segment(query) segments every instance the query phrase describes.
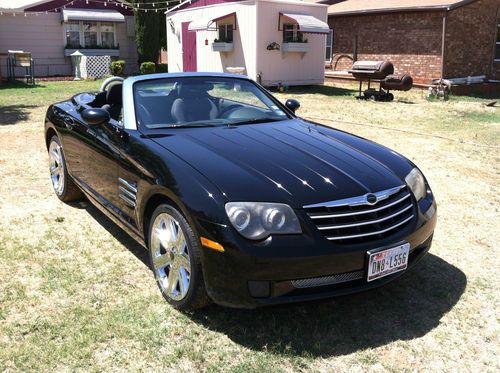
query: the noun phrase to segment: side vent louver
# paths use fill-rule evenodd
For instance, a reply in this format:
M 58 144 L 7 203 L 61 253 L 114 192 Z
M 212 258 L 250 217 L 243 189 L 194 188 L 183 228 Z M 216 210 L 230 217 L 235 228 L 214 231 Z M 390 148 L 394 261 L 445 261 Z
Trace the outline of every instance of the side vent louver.
M 118 178 L 119 184 L 119 198 L 120 198 L 125 202 L 128 207 L 135 208 L 136 206 L 137 183 L 131 183 L 121 178 Z

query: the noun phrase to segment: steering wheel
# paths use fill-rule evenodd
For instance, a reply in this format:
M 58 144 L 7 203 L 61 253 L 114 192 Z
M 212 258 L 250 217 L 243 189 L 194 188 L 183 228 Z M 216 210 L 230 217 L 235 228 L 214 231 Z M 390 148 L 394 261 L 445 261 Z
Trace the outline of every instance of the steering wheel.
M 255 119 L 266 118 L 265 114 L 262 110 L 255 108 L 241 106 L 237 105 L 233 105 L 237 107 L 232 108 L 224 111 L 224 117 L 221 119 L 246 119 L 251 118 Z
M 230 116 L 235 109 L 241 108 L 241 105 L 233 104 L 223 109 L 219 115 L 219 118 L 226 119 L 230 118 Z
M 115 76 L 107 78 L 103 83 L 102 83 L 100 88 L 100 92 L 102 92 L 106 91 L 109 85 L 111 85 L 111 83 L 120 82 L 120 83 L 124 81 L 124 78 Z

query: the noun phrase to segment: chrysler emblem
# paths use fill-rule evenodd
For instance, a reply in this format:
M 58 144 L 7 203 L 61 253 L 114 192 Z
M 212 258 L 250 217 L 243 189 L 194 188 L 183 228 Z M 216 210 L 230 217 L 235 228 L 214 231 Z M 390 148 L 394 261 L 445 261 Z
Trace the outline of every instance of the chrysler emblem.
M 367 194 L 366 196 L 366 200 L 367 204 L 372 205 L 376 204 L 377 202 L 377 196 L 374 194 Z

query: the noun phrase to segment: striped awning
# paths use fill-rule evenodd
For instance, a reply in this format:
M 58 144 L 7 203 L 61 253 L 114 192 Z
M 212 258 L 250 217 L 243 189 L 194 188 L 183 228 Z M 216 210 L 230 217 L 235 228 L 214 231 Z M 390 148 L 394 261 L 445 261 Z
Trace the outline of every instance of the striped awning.
M 63 21 L 77 21 L 116 22 L 125 22 L 125 18 L 122 14 L 115 10 L 102 10 L 94 9 L 96 10 L 78 9 L 63 9 L 62 12 Z
M 329 34 L 330 29 L 327 23 L 311 15 L 302 14 L 286 13 L 281 13 L 280 15 L 287 18 L 291 19 L 297 23 L 301 32 L 308 33 L 325 34 Z

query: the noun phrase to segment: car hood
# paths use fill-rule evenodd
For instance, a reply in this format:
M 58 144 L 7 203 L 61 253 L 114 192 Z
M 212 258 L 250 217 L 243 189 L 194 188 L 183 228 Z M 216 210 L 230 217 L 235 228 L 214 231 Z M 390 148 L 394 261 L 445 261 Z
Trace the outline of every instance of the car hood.
M 383 190 L 404 184 L 404 177 L 413 167 L 404 157 L 384 147 L 353 135 L 298 118 L 279 122 L 226 127 L 180 128 L 152 136 L 153 140 L 188 163 L 219 188 L 222 194 L 230 201 L 257 201 L 286 203 L 295 207 L 350 197 Z

